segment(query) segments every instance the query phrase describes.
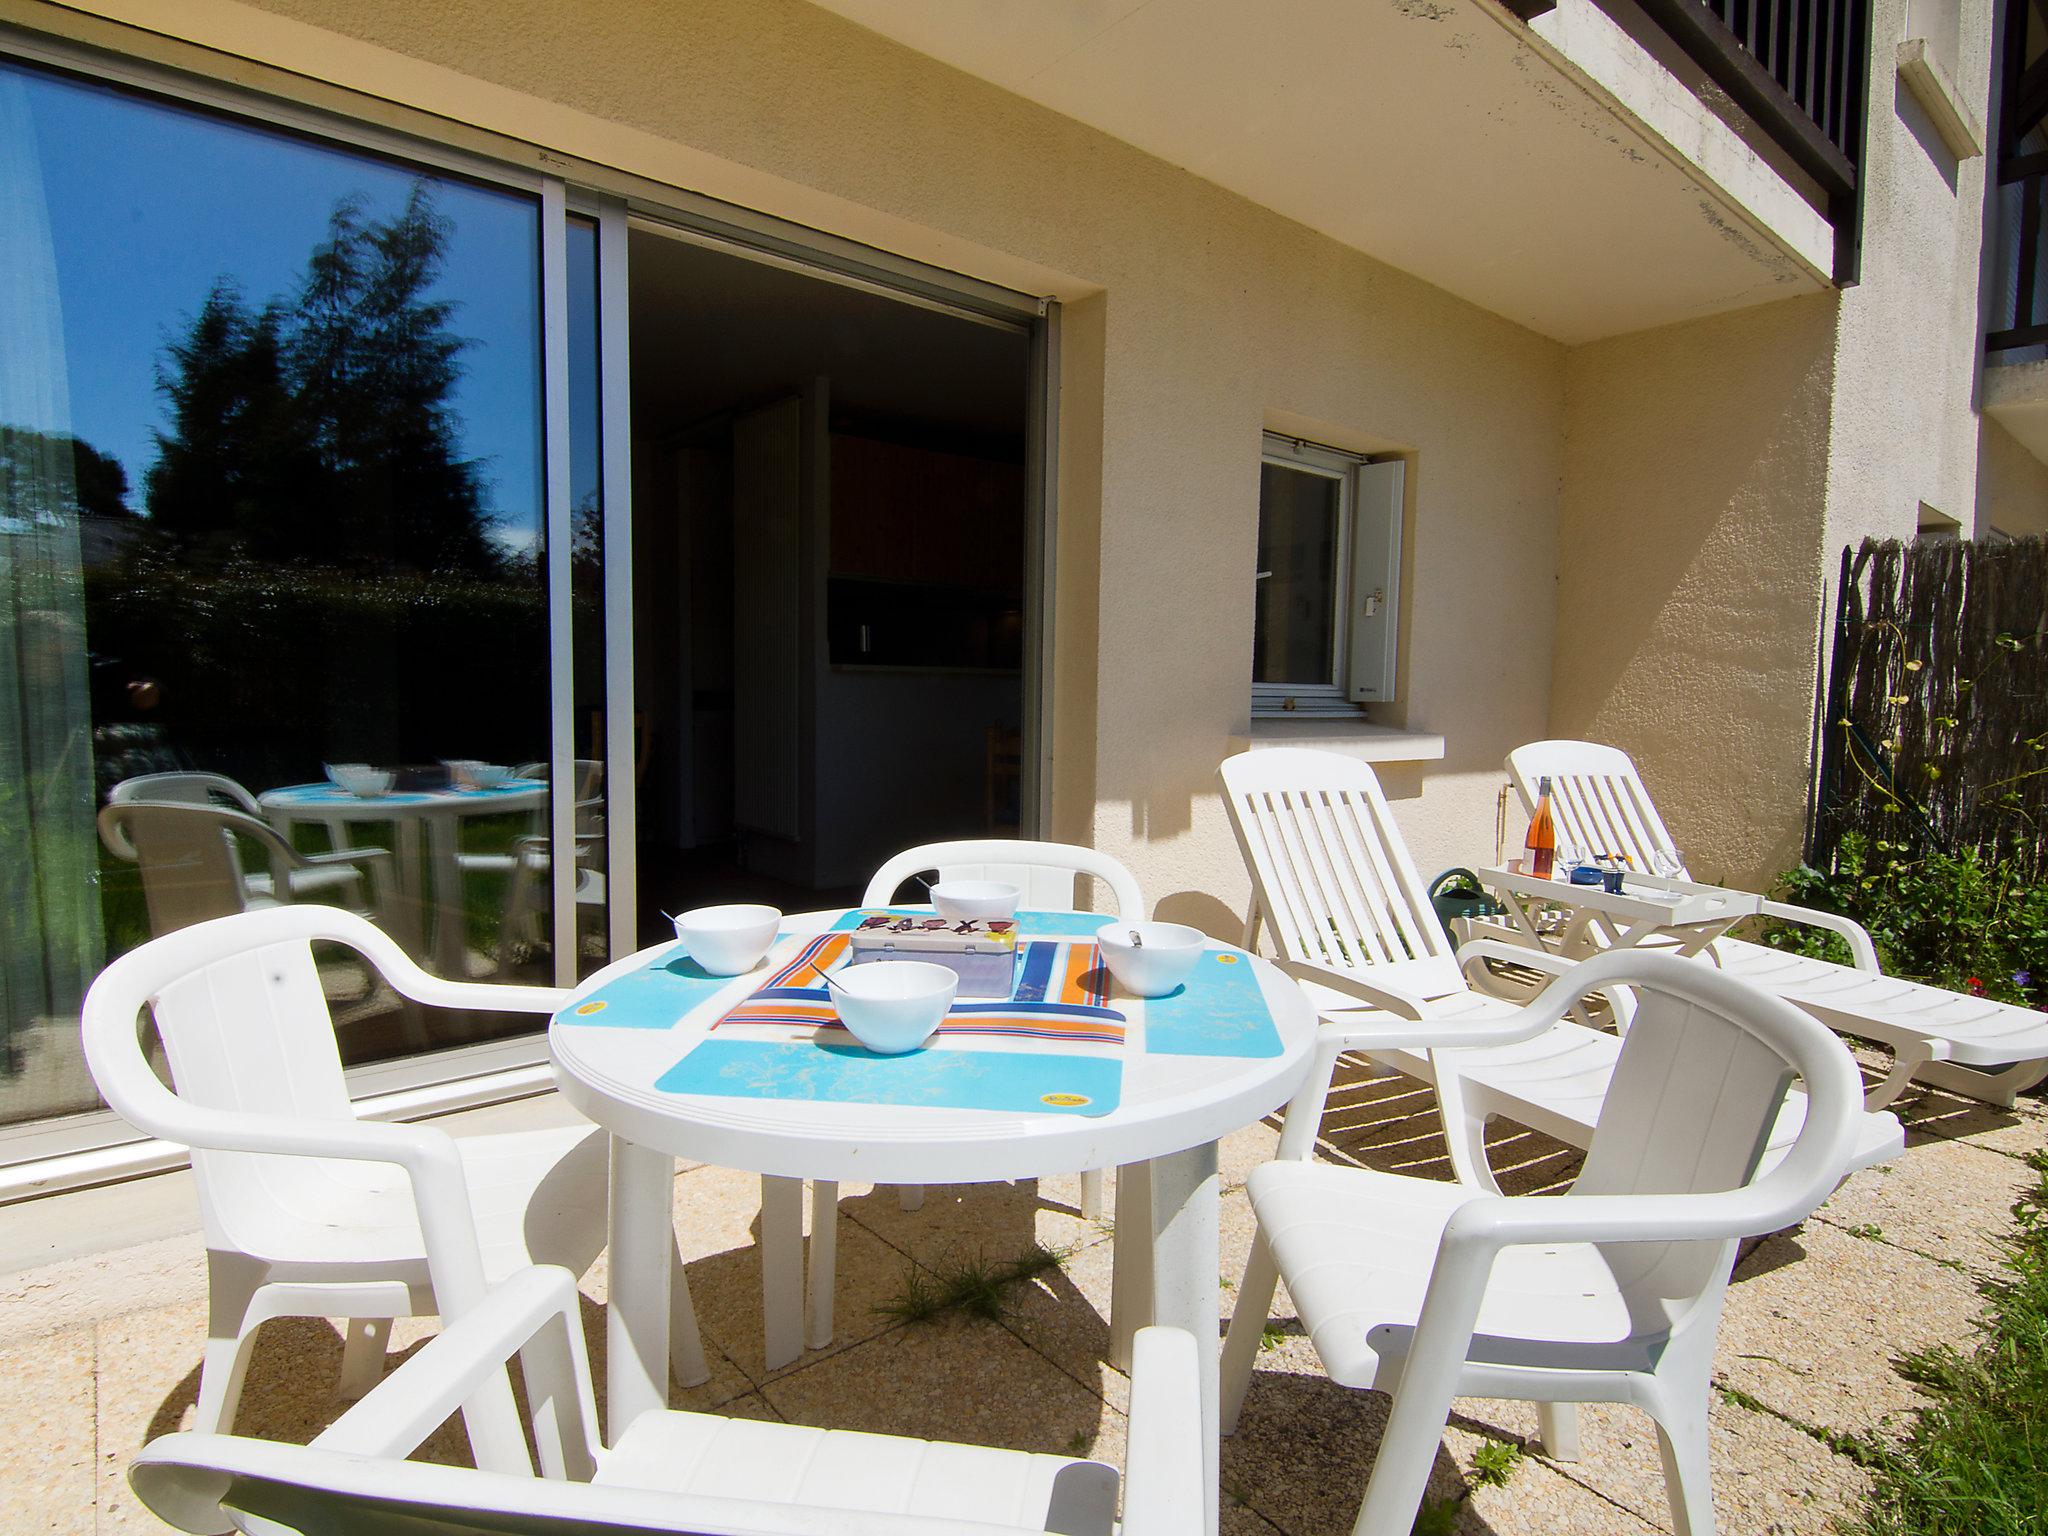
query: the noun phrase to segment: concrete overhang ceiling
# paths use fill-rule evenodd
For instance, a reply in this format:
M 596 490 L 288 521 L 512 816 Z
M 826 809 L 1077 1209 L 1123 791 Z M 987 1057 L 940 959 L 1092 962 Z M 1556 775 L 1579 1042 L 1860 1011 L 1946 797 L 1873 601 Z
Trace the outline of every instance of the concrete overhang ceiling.
M 884 36 L 1086 124 L 1534 330 L 1571 344 L 1813 291 L 1825 282 L 1788 244 L 1491 0 L 1019 0 L 817 0 L 824 7 Z

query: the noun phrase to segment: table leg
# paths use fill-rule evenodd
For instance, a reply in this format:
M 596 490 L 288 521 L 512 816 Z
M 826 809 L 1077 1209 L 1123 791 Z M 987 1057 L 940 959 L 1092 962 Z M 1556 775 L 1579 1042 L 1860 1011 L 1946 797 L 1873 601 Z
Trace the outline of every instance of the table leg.
M 1154 1258 L 1151 1219 L 1152 1168 L 1147 1162 L 1118 1168 L 1114 1228 L 1109 1364 L 1128 1375 L 1131 1365 L 1132 1340 L 1136 1331 L 1154 1321 L 1153 1302 Z
M 668 1406 L 670 1304 L 674 1159 L 614 1135 L 610 1137 L 609 1298 L 607 1311 L 608 1433 L 613 1445 L 639 1414 Z
M 468 981 L 466 918 L 460 865 L 458 860 L 459 818 L 452 812 L 429 817 L 429 859 L 427 897 L 431 901 L 435 969 L 449 980 Z
M 804 1183 L 802 1179 L 762 1175 L 761 1242 L 764 1365 L 771 1371 L 794 1362 L 803 1350 L 805 1272 L 802 1221 Z
M 1214 1536 L 1219 1526 L 1220 1441 L 1219 1436 L 1220 1185 L 1217 1144 L 1206 1143 L 1152 1162 L 1150 1231 L 1153 1238 L 1153 1322 L 1190 1331 L 1198 1348 L 1204 1464 L 1205 1531 Z
M 395 864 L 394 879 L 397 890 L 397 911 L 394 915 L 395 938 L 408 952 L 421 959 L 426 956 L 420 862 L 420 845 L 418 821 L 414 817 L 402 815 L 394 818 Z

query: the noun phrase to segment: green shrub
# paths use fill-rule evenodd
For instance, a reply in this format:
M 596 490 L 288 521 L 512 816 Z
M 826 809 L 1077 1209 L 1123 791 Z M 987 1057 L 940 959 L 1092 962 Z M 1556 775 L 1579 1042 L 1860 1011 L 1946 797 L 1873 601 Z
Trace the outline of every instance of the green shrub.
M 1850 832 L 1841 839 L 1832 873 L 1802 865 L 1778 877 L 1778 896 L 1787 902 L 1851 917 L 1869 930 L 1887 973 L 2037 1007 L 2048 1003 L 2048 884 L 2028 884 L 2012 864 L 1987 858 L 1974 849 L 1950 854 Z M 1847 964 L 1850 955 L 1842 938 L 1823 930 L 1770 920 L 1763 941 L 1781 949 Z

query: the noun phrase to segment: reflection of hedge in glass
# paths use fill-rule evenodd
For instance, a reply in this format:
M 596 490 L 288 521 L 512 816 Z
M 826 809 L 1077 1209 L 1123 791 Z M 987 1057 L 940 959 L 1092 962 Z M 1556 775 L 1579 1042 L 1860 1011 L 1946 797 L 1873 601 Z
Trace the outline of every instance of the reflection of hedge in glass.
M 451 332 L 454 302 L 427 297 L 441 270 L 449 229 L 421 182 L 397 216 L 367 222 L 355 201 L 337 203 L 296 293 L 252 309 L 228 279 L 218 282 L 158 367 L 170 426 L 157 434 L 159 457 L 146 474 L 146 503 L 153 526 L 184 544 L 226 543 L 243 555 L 266 560 L 307 560 L 334 566 L 489 571 L 503 558 L 491 532 L 476 462 L 459 457 L 458 419 L 450 401 L 469 342 Z
M 365 581 L 343 572 L 240 561 L 206 574 L 139 550 L 128 562 L 86 573 L 88 631 L 96 667 L 122 677 L 145 674 L 160 684 L 157 717 L 170 743 L 194 765 L 226 773 L 258 789 L 318 777 L 322 761 L 410 762 L 457 756 L 512 762 L 545 758 L 545 719 L 530 703 L 546 696 L 546 596 L 537 584 L 401 574 Z M 598 623 L 596 612 L 578 612 L 578 622 Z

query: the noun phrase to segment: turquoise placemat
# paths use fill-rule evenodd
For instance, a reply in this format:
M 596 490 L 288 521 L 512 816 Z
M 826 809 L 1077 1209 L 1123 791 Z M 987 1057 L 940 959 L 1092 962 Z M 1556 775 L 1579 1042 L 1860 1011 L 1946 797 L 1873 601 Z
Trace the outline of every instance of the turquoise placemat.
M 1020 911 L 1017 915 L 1018 930 L 1022 937 L 1073 938 L 1081 937 L 1092 938 L 1103 925 L 1112 920 L 1108 915 L 1070 912 L 1044 912 Z M 832 931 L 852 931 L 864 920 L 879 914 L 894 917 L 931 917 L 933 913 L 930 907 L 857 908 L 838 921 Z
M 1090 1056 L 931 1048 L 885 1057 L 853 1043 L 841 1044 L 809 1040 L 781 1042 L 713 1039 L 702 1041 L 655 1082 L 665 1092 L 767 1100 L 797 1100 L 1099 1116 L 1114 1112 L 1120 1101 L 1121 1055 Z
M 708 974 L 678 946 L 641 967 L 601 987 L 590 996 L 554 1015 L 555 1021 L 566 1025 L 645 1029 L 670 1029 L 698 1005 L 734 982 L 735 977 Z M 788 935 L 778 935 L 778 943 Z
M 1206 951 L 1187 981 L 1175 993 L 1143 1002 L 1146 1053 L 1215 1057 L 1262 1058 L 1280 1055 L 1283 1047 L 1252 963 L 1240 950 Z

